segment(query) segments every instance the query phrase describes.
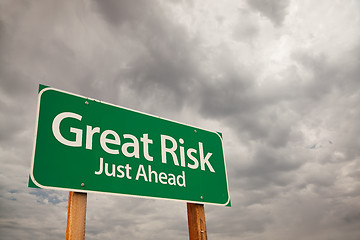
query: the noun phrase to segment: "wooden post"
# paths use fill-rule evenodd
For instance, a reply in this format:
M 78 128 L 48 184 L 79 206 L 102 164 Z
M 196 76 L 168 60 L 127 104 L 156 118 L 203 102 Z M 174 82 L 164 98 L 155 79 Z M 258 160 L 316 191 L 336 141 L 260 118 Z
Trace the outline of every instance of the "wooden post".
M 70 191 L 69 194 L 68 210 L 67 221 L 66 240 L 85 240 L 85 233 L 86 213 L 87 197 L 87 193 L 74 192 Z
M 206 228 L 205 215 L 204 206 L 203 204 L 187 203 L 188 224 L 189 234 L 189 240 L 207 240 L 207 232 Z

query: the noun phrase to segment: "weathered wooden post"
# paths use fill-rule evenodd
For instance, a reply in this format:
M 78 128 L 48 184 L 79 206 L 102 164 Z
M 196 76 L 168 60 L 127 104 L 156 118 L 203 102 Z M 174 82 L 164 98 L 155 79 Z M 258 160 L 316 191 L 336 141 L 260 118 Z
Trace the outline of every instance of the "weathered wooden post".
M 86 211 L 87 201 L 87 193 L 74 192 L 70 191 L 69 193 L 68 208 L 67 225 L 66 236 L 66 240 L 84 240 L 85 238 Z

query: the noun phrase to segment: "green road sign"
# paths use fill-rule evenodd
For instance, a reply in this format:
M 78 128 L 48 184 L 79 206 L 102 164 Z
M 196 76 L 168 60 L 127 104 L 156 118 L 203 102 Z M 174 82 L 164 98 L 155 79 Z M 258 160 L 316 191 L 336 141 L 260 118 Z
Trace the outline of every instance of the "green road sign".
M 41 85 L 39 94 L 36 136 L 29 185 L 44 188 L 83 192 L 98 192 L 167 199 L 179 200 L 191 202 L 229 205 L 230 201 L 222 140 L 221 136 L 217 133 L 128 109 Z

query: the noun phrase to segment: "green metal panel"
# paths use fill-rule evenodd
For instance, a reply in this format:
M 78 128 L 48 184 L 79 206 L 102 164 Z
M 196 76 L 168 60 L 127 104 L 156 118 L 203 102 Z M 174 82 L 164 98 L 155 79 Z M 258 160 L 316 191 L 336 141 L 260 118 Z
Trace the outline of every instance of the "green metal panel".
M 50 188 L 76 191 L 97 192 L 178 200 L 193 202 L 226 205 L 230 203 L 222 140 L 219 133 L 210 131 L 128 109 L 47 87 L 39 90 L 38 115 L 34 153 L 30 177 L 29 186 L 36 186 L 42 188 Z

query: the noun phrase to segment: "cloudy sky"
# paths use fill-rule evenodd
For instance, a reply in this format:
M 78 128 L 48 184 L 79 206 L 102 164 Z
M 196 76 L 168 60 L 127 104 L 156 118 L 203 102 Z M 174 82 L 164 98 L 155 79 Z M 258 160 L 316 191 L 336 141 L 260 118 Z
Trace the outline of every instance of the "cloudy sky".
M 68 192 L 51 190 L 33 189 L 27 187 L 34 141 L 38 83 L 67 91 L 223 133 L 232 208 L 205 205 L 209 239 L 280 240 L 296 239 L 331 240 L 339 239 L 359 240 L 360 231 L 360 4 L 358 0 L 340 0 L 324 1 L 266 0 L 182 1 L 68 0 L 60 1 L 0 0 L 0 239 L 65 239 Z M 86 235 L 87 239 L 183 239 L 188 238 L 186 204 L 181 202 L 93 194 L 88 194 Z

